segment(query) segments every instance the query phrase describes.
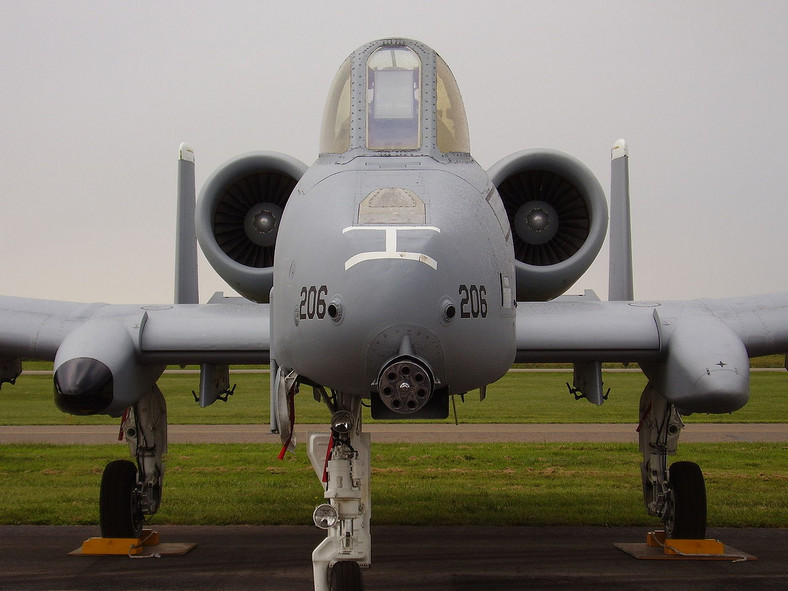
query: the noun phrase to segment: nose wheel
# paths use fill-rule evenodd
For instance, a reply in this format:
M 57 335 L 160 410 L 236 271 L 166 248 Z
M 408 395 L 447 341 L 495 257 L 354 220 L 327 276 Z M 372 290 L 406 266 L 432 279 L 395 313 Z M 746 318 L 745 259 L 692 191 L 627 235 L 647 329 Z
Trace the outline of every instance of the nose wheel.
M 363 591 L 363 583 L 360 568 L 357 562 L 351 561 L 342 561 L 334 564 L 331 570 L 330 583 L 330 591 Z

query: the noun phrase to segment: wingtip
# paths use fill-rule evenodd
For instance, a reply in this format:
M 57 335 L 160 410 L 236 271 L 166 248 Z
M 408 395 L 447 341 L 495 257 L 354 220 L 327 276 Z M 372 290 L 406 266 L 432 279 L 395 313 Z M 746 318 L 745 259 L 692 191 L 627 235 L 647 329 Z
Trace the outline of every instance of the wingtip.
M 614 144 L 611 151 L 611 159 L 615 160 L 615 159 L 623 157 L 628 157 L 628 150 L 626 141 L 623 139 L 618 139 Z
M 194 163 L 194 153 L 191 147 L 184 142 L 179 145 L 179 160 L 188 161 Z

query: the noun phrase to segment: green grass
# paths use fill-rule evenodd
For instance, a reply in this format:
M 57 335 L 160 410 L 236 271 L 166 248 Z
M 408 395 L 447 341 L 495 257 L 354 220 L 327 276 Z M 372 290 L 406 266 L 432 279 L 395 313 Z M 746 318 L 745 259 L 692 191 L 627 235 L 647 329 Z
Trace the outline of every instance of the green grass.
M 638 449 L 630 444 L 507 444 L 374 444 L 373 449 L 373 522 L 378 524 L 591 525 L 657 525 L 657 521 L 647 516 L 641 499 Z M 321 489 L 303 450 L 277 462 L 278 445 L 177 445 L 170 445 L 163 506 L 152 524 L 309 524 L 312 509 L 323 500 Z M 0 524 L 96 524 L 99 483 L 104 464 L 126 456 L 126 445 L 93 446 L 0 445 Z M 723 443 L 713 444 L 681 444 L 677 458 L 697 461 L 706 473 L 710 525 L 788 527 L 788 444 Z M 520 423 L 636 423 L 639 397 L 646 379 L 639 373 L 604 373 L 605 384 L 612 389 L 609 401 L 599 408 L 575 399 L 565 390 L 572 373 L 511 373 L 489 388 L 487 400 L 480 404 L 474 391 L 458 406 L 459 422 Z M 170 423 L 254 424 L 268 422 L 268 374 L 231 376 L 238 389 L 230 401 L 201 410 L 190 394 L 198 385 L 198 376 L 165 374 L 159 384 L 167 397 Z M 52 376 L 26 376 L 0 390 L 0 424 L 118 424 L 108 417 L 76 417 L 60 413 L 52 403 Z M 788 382 L 784 373 L 756 373 L 751 376 L 751 402 L 733 415 L 691 416 L 686 421 L 779 422 L 788 420 Z M 328 411 L 313 400 L 308 387 L 295 398 L 298 423 L 326 423 Z M 782 356 L 753 360 L 753 366 L 781 366 Z M 51 363 L 26 364 L 26 369 L 51 369 Z
M 373 444 L 373 524 L 568 525 L 658 525 L 656 520 L 647 516 L 641 500 L 638 450 L 630 444 Z M 277 462 L 277 445 L 179 445 L 170 446 L 163 505 L 152 524 L 309 524 L 313 507 L 322 501 L 322 490 L 303 451 Z M 81 446 L 1 445 L 0 450 L 0 524 L 96 524 L 100 471 L 109 460 L 124 456 L 125 445 Z M 676 458 L 697 461 L 706 473 L 710 526 L 788 527 L 788 444 L 720 443 L 682 445 Z
M 604 373 L 605 388 L 611 388 L 610 399 L 599 408 L 569 395 L 565 382 L 571 382 L 571 372 L 561 373 L 510 373 L 488 388 L 486 401 L 479 402 L 478 392 L 469 393 L 464 404 L 457 399 L 458 420 L 466 423 L 637 423 L 640 395 L 647 381 L 641 373 Z M 269 394 L 269 374 L 232 374 L 231 381 L 237 385 L 236 392 L 227 403 L 217 402 L 203 410 L 194 402 L 191 392 L 199 387 L 198 375 L 181 375 L 166 373 L 158 382 L 167 399 L 169 420 L 173 424 L 256 424 L 268 422 Z M 77 417 L 60 413 L 53 404 L 52 376 L 23 375 L 15 385 L 5 384 L 0 391 L 0 425 L 57 424 L 116 424 L 118 420 L 108 417 Z M 788 374 L 778 373 L 751 373 L 751 400 L 744 408 L 730 415 L 695 415 L 687 418 L 687 422 L 782 422 L 788 420 Z M 300 423 L 322 423 L 328 421 L 328 413 L 323 405 L 314 401 L 310 387 L 303 387 L 296 399 L 296 420 Z M 369 414 L 366 410 L 365 420 L 370 421 Z M 454 421 L 452 415 L 445 422 Z

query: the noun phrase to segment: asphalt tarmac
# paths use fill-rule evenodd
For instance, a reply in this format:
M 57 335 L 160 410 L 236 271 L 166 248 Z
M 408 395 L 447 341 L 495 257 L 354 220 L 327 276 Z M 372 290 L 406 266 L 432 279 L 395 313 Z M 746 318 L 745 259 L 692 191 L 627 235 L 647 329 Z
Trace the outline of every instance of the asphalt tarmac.
M 766 529 L 709 529 L 709 535 L 759 559 L 747 562 L 638 560 L 614 546 L 617 542 L 644 542 L 647 528 L 557 527 L 373 527 L 373 566 L 363 574 L 366 590 L 535 590 L 548 589 L 619 590 L 654 589 L 685 590 L 783 590 L 788 588 L 788 530 Z M 0 528 L 0 588 L 19 590 L 209 590 L 307 590 L 312 589 L 311 552 L 322 538 L 322 531 L 304 526 L 205 527 L 159 526 L 162 542 L 195 542 L 198 546 L 186 555 L 149 558 L 68 556 L 85 539 L 98 534 L 96 526 L 4 526 Z

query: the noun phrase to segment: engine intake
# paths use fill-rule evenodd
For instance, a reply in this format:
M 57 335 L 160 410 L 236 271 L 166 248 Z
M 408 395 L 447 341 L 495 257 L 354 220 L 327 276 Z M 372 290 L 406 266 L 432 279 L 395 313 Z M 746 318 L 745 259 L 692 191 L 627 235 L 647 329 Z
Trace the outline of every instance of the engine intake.
M 517 301 L 540 301 L 552 299 L 564 293 L 592 264 L 604 241 L 608 223 L 607 206 L 604 192 L 593 173 L 579 161 L 562 152 L 543 150 L 530 150 L 514 154 L 498 162 L 488 172 L 503 201 L 512 230 L 516 268 Z
M 226 163 L 214 172 L 202 189 L 196 211 L 196 231 L 201 248 L 211 265 L 226 282 L 243 296 L 257 302 L 267 302 L 273 282 L 273 265 L 276 239 L 281 218 L 287 201 L 307 166 L 298 160 L 282 154 L 269 152 L 258 152 L 240 156 Z

